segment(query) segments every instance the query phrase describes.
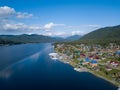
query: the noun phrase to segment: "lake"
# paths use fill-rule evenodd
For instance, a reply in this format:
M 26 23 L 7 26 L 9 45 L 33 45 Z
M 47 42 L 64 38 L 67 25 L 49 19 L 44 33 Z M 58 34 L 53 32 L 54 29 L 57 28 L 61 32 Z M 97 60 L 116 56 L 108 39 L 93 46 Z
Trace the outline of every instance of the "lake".
M 108 82 L 89 73 L 85 72 L 78 72 L 74 71 L 72 67 L 69 65 L 58 61 L 52 60 L 50 58 L 48 54 L 52 52 L 54 52 L 54 47 L 49 43 L 42 43 L 40 44 L 25 44 L 9 46 L 4 46 L 0 47 L 0 90 L 117 90 L 117 87 Z

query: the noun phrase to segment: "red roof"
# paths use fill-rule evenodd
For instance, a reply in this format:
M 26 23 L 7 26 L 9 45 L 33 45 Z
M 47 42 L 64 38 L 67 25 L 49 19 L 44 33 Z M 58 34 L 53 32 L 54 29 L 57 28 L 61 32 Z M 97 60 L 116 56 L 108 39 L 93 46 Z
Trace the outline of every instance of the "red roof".
M 94 55 L 90 55 L 89 58 L 92 58 L 93 56 Z
M 94 59 L 101 59 L 97 56 L 95 56 Z
M 110 64 L 119 64 L 119 62 L 117 61 L 110 61 Z
M 82 56 L 87 56 L 84 54 L 79 54 Z

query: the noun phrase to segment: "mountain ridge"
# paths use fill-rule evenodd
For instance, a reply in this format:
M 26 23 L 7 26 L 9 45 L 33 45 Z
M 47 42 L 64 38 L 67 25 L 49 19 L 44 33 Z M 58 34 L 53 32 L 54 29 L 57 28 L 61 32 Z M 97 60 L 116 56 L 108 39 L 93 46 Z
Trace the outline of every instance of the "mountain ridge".
M 22 34 L 20 35 L 0 35 L 0 44 L 4 44 L 2 45 L 7 44 L 11 44 L 9 45 L 14 44 L 29 43 L 39 43 L 54 42 L 61 42 L 72 41 L 80 39 L 78 38 L 82 36 L 77 35 L 74 35 L 66 38 L 58 37 L 53 37 L 41 35 L 35 34 L 27 35 L 29 34 Z
M 54 38 L 47 36 L 40 35 L 34 34 L 29 35 L 27 34 L 23 34 L 19 35 L 0 35 L 0 44 L 14 44 L 27 43 L 39 43 L 44 42 L 42 43 L 47 42 L 51 42 L 60 41 L 58 40 L 55 38 Z
M 107 27 L 106 27 L 98 29 L 87 34 L 82 37 L 77 41 L 74 42 L 84 43 L 93 44 L 91 43 L 96 44 L 99 43 L 97 44 L 101 44 L 105 43 L 103 44 L 110 43 L 119 43 L 120 45 L 120 25 L 115 26 Z

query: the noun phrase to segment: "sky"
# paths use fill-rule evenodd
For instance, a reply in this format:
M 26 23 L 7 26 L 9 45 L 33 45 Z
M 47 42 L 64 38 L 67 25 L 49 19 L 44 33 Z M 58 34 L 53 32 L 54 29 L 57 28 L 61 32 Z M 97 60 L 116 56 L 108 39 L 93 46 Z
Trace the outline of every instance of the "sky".
M 119 25 L 120 23 L 120 0 L 0 0 L 0 34 L 10 35 L 29 34 L 37 34 L 51 36 L 56 36 L 65 37 L 73 35 L 84 35 L 90 32 L 98 29 L 103 27 Z

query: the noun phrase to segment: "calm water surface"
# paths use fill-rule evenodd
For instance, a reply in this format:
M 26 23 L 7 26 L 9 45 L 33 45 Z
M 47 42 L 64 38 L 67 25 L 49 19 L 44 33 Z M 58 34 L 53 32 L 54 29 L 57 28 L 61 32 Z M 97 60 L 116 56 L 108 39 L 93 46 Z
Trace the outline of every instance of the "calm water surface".
M 45 44 L 26 44 L 20 45 L 8 46 L 0 47 L 0 90 L 117 90 L 117 87 L 116 87 L 108 82 L 93 75 L 92 74 L 83 72 L 81 73 L 74 71 L 72 67 L 70 65 L 62 63 L 62 62 L 51 60 L 49 56 L 48 55 L 49 53 L 54 52 L 53 47 L 51 44 L 47 43 Z

